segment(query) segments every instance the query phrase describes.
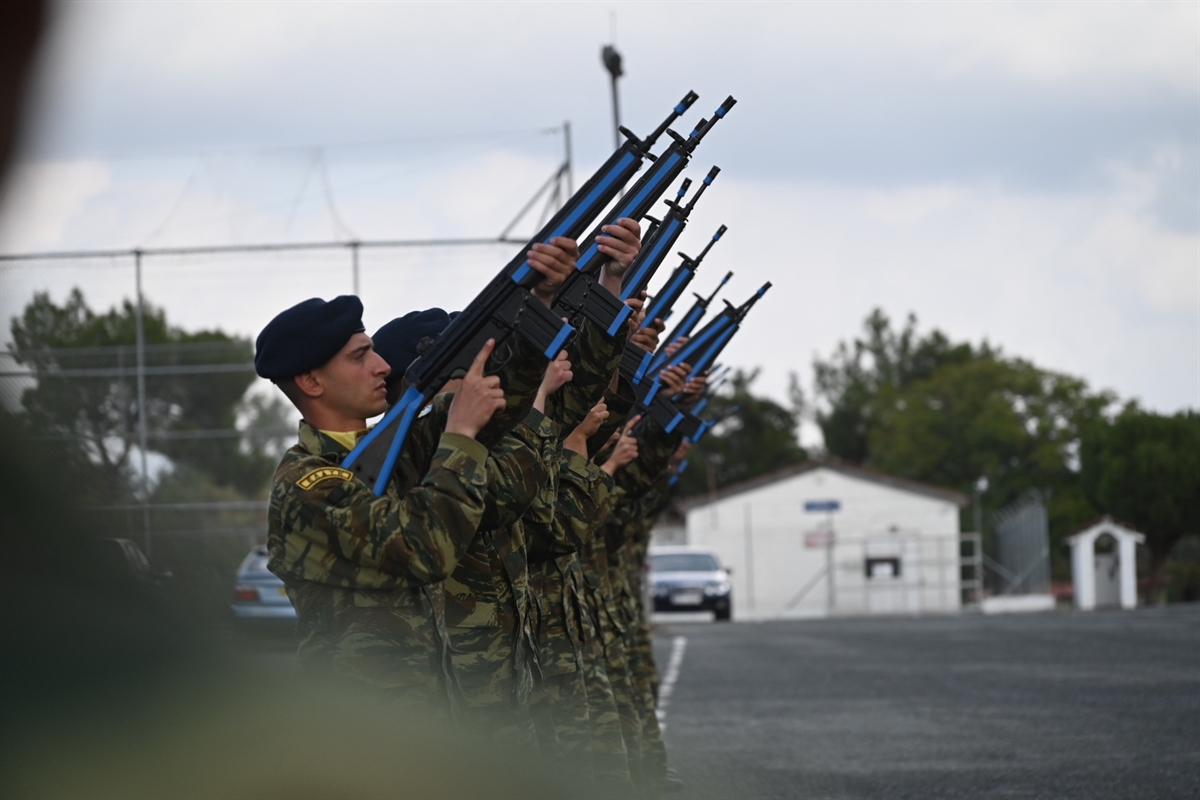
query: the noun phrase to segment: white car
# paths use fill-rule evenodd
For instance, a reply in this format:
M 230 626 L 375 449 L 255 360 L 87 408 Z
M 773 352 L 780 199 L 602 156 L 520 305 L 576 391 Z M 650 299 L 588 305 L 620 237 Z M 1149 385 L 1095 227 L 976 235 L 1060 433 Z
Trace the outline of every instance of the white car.
M 707 549 L 683 546 L 660 546 L 651 548 L 648 557 L 654 596 L 654 608 L 656 612 L 685 611 L 712 611 L 717 621 L 730 621 L 732 612 L 732 596 L 728 570 L 722 568 L 716 554 Z
M 283 582 L 267 569 L 269 555 L 266 546 L 258 545 L 246 556 L 238 570 L 231 609 L 236 623 L 251 625 L 255 624 L 288 626 L 295 627 L 296 613 L 287 595 Z

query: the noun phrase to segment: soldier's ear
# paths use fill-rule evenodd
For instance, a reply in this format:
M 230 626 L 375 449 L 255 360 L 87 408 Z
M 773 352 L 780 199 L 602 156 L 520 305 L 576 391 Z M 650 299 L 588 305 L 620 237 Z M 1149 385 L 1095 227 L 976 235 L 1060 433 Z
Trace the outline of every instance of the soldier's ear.
M 324 392 L 324 386 L 314 371 L 309 371 L 295 376 L 294 380 L 296 386 L 303 397 L 312 398 L 316 398 L 322 396 Z

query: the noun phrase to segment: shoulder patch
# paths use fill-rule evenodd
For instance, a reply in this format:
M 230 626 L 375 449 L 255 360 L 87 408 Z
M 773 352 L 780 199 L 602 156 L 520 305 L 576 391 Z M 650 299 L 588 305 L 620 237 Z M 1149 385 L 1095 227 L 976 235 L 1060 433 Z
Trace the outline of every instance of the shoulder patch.
M 296 483 L 301 489 L 309 490 L 318 484 L 326 480 L 333 479 L 348 481 L 352 480 L 354 476 L 351 471 L 337 467 L 322 467 L 310 472 L 298 480 Z

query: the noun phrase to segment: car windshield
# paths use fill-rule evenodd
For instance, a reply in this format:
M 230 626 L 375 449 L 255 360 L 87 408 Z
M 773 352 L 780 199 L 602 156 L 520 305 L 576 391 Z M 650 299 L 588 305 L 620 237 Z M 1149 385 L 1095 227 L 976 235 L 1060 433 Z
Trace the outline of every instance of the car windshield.
M 678 554 L 663 554 L 651 556 L 651 563 L 652 571 L 659 572 L 711 572 L 719 569 L 719 565 L 713 556 L 701 553 L 682 553 Z

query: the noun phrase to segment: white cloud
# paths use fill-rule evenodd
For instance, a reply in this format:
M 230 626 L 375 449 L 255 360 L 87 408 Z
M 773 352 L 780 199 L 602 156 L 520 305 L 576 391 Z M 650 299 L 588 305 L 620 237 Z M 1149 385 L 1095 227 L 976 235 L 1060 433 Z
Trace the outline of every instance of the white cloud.
M 1198 235 L 1164 228 L 1149 211 L 1164 177 L 1161 154 L 1147 163 L 1113 165 L 1107 185 L 1073 192 L 1029 192 L 988 183 L 943 183 L 886 189 L 741 180 L 728 169 L 698 207 L 681 248 L 690 252 L 722 222 L 731 229 L 707 260 L 694 288 L 704 292 L 729 268 L 738 273 L 724 296 L 739 302 L 767 279 L 775 283 L 728 352 L 727 363 L 765 367 L 760 388 L 783 400 L 789 370 L 809 379 L 812 354 L 828 354 L 839 340 L 852 337 L 870 308 L 881 306 L 897 320 L 915 310 L 924 328 L 940 327 L 955 339 L 990 340 L 1007 350 L 1164 409 L 1200 405 L 1200 276 Z M 503 150 L 447 157 L 443 168 L 412 172 L 407 162 L 357 163 L 331 172 L 341 212 L 353 230 L 365 238 L 494 235 L 553 168 L 553 162 Z M 351 277 L 349 251 L 147 259 L 146 294 L 166 306 L 171 319 L 189 328 L 216 327 L 253 336 L 277 310 L 307 297 L 349 292 Z M 413 307 L 461 308 L 516 250 L 512 245 L 444 250 L 363 250 L 360 262 L 369 329 Z M 122 261 L 96 267 L 6 270 L 0 274 L 3 317 L 17 312 L 34 289 L 49 288 L 59 297 L 78 282 L 95 305 L 108 305 L 132 293 L 132 270 Z M 239 196 L 212 183 L 203 189 L 201 206 L 218 219 L 238 215 L 254 241 L 283 235 L 304 164 L 284 159 L 259 175 L 274 175 L 276 191 Z M 119 170 L 105 194 L 89 196 L 94 214 L 113 206 L 143 209 L 106 232 L 105 244 L 141 242 L 176 197 L 135 176 L 127 181 Z M 320 197 L 294 218 L 293 240 L 325 239 L 329 217 Z M 167 225 L 157 244 L 192 243 L 198 232 L 219 238 L 219 230 Z M 76 184 L 54 180 L 64 172 L 49 167 L 31 194 L 50 198 Z M 78 245 L 94 227 L 87 217 L 69 216 L 61 238 Z M 223 174 L 248 170 L 252 161 L 234 160 Z M 57 207 L 70 205 L 69 198 L 45 202 Z M 397 180 L 368 180 L 392 173 Z

